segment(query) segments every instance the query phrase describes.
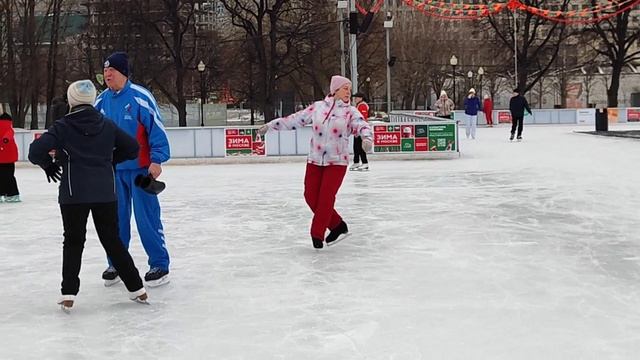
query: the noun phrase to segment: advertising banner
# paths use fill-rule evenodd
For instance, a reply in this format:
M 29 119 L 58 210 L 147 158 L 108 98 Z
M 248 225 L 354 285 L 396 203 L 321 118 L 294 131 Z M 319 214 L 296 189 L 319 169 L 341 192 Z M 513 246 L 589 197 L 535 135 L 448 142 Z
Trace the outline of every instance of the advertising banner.
M 455 124 L 445 124 L 439 125 L 429 124 L 428 127 L 429 151 L 456 151 L 456 129 Z
M 498 109 L 497 114 L 498 123 L 511 123 L 511 115 L 510 111 L 506 110 L 499 110 Z
M 400 152 L 402 143 L 401 140 L 402 137 L 401 132 L 401 125 L 374 125 L 374 152 Z
M 266 156 L 265 145 L 265 141 L 261 136 L 257 134 L 257 128 L 227 128 L 225 131 L 225 152 L 226 156 L 248 155 L 249 156 Z
M 576 110 L 576 114 L 577 124 L 595 124 L 596 109 L 594 108 L 591 108 L 587 109 L 580 109 Z
M 628 108 L 627 111 L 627 121 L 630 122 L 636 122 L 640 121 L 640 108 Z
M 449 151 L 457 151 L 456 146 L 456 127 L 455 123 L 432 124 L 424 124 L 380 125 L 374 126 L 374 152 L 378 153 L 399 152 L 405 153 L 410 152 Z

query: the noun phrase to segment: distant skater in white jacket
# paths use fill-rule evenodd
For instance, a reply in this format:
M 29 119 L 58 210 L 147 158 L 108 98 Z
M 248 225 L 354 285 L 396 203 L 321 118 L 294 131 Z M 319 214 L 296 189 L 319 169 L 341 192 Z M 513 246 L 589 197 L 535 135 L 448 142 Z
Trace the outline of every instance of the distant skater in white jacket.
M 314 248 L 319 249 L 323 247 L 323 241 L 329 246 L 340 240 L 349 232 L 346 224 L 334 208 L 337 193 L 345 176 L 349 162 L 349 135 L 360 136 L 363 140 L 362 147 L 365 152 L 370 150 L 372 146 L 372 130 L 355 106 L 350 105 L 351 93 L 351 80 L 341 76 L 333 76 L 330 85 L 330 93 L 324 100 L 315 102 L 307 108 L 289 116 L 273 120 L 259 129 L 259 133 L 263 135 L 269 130 L 294 130 L 309 124 L 313 126 L 305 178 L 305 200 L 314 214 L 310 232 Z M 328 228 L 330 232 L 325 240 L 325 233 Z

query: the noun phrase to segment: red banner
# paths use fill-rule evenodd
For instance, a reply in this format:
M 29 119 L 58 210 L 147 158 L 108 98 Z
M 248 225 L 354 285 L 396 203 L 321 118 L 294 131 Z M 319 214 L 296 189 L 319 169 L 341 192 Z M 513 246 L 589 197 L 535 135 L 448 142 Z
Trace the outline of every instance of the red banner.
M 630 122 L 636 122 L 640 121 L 640 109 L 636 108 L 637 109 L 627 109 L 627 121 Z
M 511 116 L 510 111 L 498 111 L 497 114 L 498 123 L 511 123 Z

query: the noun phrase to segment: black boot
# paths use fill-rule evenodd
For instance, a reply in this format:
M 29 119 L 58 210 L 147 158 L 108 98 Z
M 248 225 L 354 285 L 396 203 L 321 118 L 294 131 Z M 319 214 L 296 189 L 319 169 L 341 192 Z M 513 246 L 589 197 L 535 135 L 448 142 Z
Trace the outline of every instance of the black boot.
M 166 187 L 165 183 L 154 179 L 149 174 L 148 176 L 138 175 L 134 180 L 135 185 L 141 188 L 146 192 L 152 194 L 157 195 L 163 191 Z
M 323 248 L 323 241 L 321 239 L 313 238 L 312 239 L 312 240 L 314 248 L 319 249 Z
M 347 234 L 348 233 L 348 229 L 347 224 L 343 221 L 341 221 L 339 225 L 330 231 L 329 235 L 326 237 L 325 241 L 329 247 L 331 245 L 343 234 Z

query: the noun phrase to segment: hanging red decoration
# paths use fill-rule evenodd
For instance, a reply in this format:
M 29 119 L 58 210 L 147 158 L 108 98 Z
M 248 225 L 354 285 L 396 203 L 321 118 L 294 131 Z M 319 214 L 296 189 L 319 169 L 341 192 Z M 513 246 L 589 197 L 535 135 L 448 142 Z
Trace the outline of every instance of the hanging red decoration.
M 475 20 L 491 16 L 506 10 L 513 12 L 517 11 L 529 13 L 552 21 L 570 24 L 577 24 L 596 23 L 615 16 L 639 5 L 640 5 L 640 0 L 629 0 L 609 1 L 605 4 L 601 3 L 591 7 L 582 9 L 578 11 L 574 10 L 553 10 L 536 7 L 524 4 L 521 0 L 505 0 L 492 2 L 488 4 L 452 4 L 434 0 L 404 0 L 405 4 L 419 11 L 428 16 L 453 20 Z M 381 4 L 381 2 L 375 4 Z

